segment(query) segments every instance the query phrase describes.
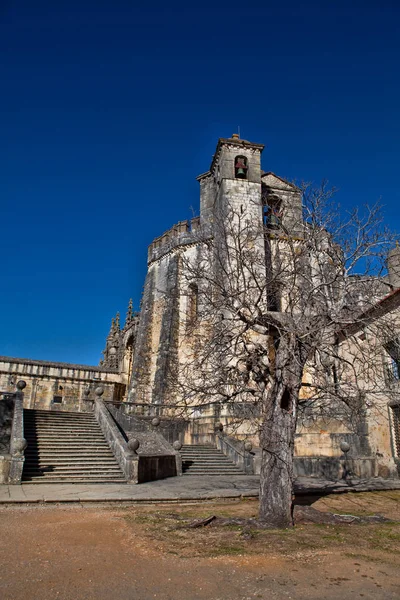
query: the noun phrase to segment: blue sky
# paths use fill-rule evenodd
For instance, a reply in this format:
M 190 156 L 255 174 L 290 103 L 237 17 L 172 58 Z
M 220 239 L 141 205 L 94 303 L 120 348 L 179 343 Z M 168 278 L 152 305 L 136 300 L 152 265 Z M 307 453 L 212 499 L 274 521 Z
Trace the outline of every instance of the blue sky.
M 218 137 L 228 137 L 240 127 L 242 138 L 266 144 L 262 167 L 290 179 L 320 181 L 323 177 L 339 188 L 338 199 L 343 206 L 383 199 L 389 225 L 399 231 L 398 147 L 400 135 L 400 26 L 400 5 L 397 0 L 325 1 L 181 2 L 143 2 L 115 0 L 0 0 L 0 197 L 1 201 L 0 354 L 97 365 L 112 316 L 118 310 L 124 315 L 130 296 L 138 309 L 146 270 L 146 245 L 174 223 L 198 212 L 198 185 L 194 177 L 208 169 Z

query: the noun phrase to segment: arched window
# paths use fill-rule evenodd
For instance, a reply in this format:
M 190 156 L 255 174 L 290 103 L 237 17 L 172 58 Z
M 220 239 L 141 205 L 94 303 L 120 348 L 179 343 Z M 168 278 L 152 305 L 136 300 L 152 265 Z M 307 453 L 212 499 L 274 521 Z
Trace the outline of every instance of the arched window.
M 133 359 L 134 341 L 134 335 L 131 335 L 127 341 L 125 347 L 124 352 L 123 367 L 123 371 L 126 375 L 127 379 L 127 385 L 129 386 L 130 381 L 132 373 Z
M 235 178 L 243 179 L 247 179 L 248 166 L 248 162 L 246 157 L 241 155 L 237 156 L 236 156 L 234 163 L 235 169 Z
M 264 224 L 267 228 L 271 229 L 275 229 L 280 227 L 281 223 L 282 213 L 282 202 L 278 197 L 274 196 L 269 196 L 266 201 L 266 203 L 264 206 Z

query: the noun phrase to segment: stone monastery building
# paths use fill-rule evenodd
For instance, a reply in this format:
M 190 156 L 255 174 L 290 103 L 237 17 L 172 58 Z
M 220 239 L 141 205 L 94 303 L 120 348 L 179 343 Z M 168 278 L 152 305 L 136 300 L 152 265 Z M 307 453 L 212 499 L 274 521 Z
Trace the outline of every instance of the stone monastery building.
M 216 444 L 227 456 L 239 453 L 246 440 L 252 442 L 253 472 L 258 468 L 257 437 L 243 419 L 241 426 L 233 430 L 232 424 L 238 412 L 220 402 L 198 403 L 192 396 L 191 409 L 178 414 L 168 409 L 183 402 L 179 386 L 173 386 L 173 377 L 179 378 L 182 367 L 196 351 L 195 340 L 198 333 L 201 298 L 198 285 L 187 275 L 200 264 L 211 264 L 215 245 L 219 243 L 216 224 L 231 219 L 230 210 L 239 215 L 243 214 L 258 230 L 283 228 L 287 237 L 298 239 L 302 225 L 302 193 L 296 186 L 273 173 L 260 170 L 263 145 L 243 140 L 235 135 L 228 139 L 219 139 L 209 170 L 197 178 L 200 188 L 200 212 L 198 217 L 178 223 L 153 241 L 148 248 L 148 266 L 140 312 L 135 312 L 130 300 L 125 320 L 121 325 L 119 313 L 113 320 L 99 367 L 5 357 L 0 357 L 0 392 L 6 397 L 14 392 L 17 381 L 22 379 L 27 383 L 24 393 L 24 409 L 71 413 L 92 411 L 99 383 L 103 389 L 102 399 L 115 407 L 125 416 L 118 422 L 122 427 L 129 419 L 161 417 L 161 430 L 170 444 L 177 440 L 189 445 Z M 379 341 L 382 368 L 377 376 L 376 384 L 382 391 L 378 404 L 368 402 L 355 428 L 339 414 L 310 419 L 306 413 L 299 418 L 296 440 L 295 462 L 297 473 L 311 476 L 342 477 L 345 451 L 349 451 L 346 461 L 355 475 L 366 477 L 397 477 L 400 454 L 400 404 L 398 390 L 400 383 L 400 326 L 391 338 Z M 400 324 L 400 250 L 396 247 L 388 258 L 389 275 L 384 289 L 375 306 L 369 308 L 368 322 L 375 331 L 373 346 L 379 338 L 379 321 L 389 314 Z M 273 269 L 274 258 L 279 252 L 279 238 L 273 235 L 271 245 L 267 250 L 264 238 L 253 241 L 265 257 L 265 264 Z M 279 312 L 284 309 L 285 298 L 274 288 L 266 299 L 266 309 Z M 353 342 L 366 333 L 355 326 L 343 343 L 354 353 Z M 223 425 L 225 441 L 220 440 Z

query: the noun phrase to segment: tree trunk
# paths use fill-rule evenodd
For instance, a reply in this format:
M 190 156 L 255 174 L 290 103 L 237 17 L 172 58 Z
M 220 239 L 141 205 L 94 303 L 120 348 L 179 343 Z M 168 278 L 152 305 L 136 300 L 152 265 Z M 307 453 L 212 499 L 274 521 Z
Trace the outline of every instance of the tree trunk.
M 273 384 L 266 393 L 264 401 L 264 411 L 260 434 L 260 443 L 262 451 L 262 458 L 260 478 L 260 501 L 259 516 L 260 520 L 274 527 L 287 527 L 293 524 L 292 512 L 293 498 L 293 463 L 294 443 L 297 418 L 297 410 L 298 398 L 305 361 L 301 345 L 294 335 L 281 336 L 275 359 L 275 375 Z

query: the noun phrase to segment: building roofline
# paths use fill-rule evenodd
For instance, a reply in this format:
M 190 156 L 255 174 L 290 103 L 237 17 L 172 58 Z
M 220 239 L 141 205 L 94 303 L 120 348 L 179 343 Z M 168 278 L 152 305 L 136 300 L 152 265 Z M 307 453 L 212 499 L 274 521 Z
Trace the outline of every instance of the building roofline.
M 241 139 L 237 137 L 230 138 L 219 138 L 216 149 L 215 153 L 213 156 L 209 172 L 212 172 L 216 161 L 220 151 L 223 145 L 229 144 L 229 145 L 241 147 L 246 148 L 253 148 L 258 149 L 261 153 L 266 145 L 263 144 L 253 143 L 247 140 Z
M 400 288 L 396 288 L 378 301 L 372 306 L 358 316 L 356 321 L 344 326 L 337 333 L 341 342 L 346 338 L 356 333 L 366 325 L 381 317 L 400 305 Z
M 68 363 L 51 361 L 40 360 L 32 359 L 20 358 L 5 356 L 0 356 L 0 362 L 21 363 L 42 366 L 56 367 L 69 369 L 82 370 L 88 370 L 92 371 L 110 373 L 119 374 L 119 370 L 105 368 L 97 366 Z
M 269 171 L 271 172 L 262 172 L 261 177 L 261 179 L 266 176 L 271 175 L 275 177 L 287 185 L 291 187 L 296 191 L 301 191 L 299 187 L 287 180 L 277 175 L 273 172 Z
M 201 174 L 196 177 L 197 182 L 198 181 L 202 181 L 200 180 L 210 177 L 212 175 L 210 170 L 206 172 Z

